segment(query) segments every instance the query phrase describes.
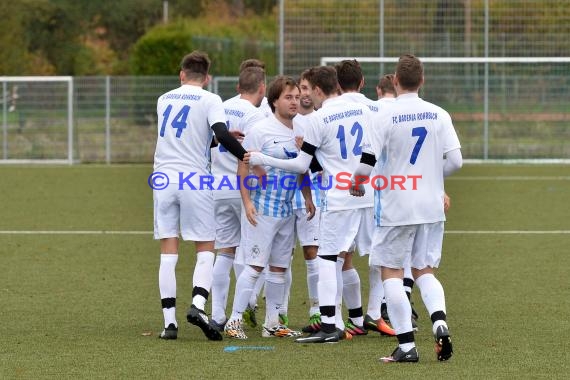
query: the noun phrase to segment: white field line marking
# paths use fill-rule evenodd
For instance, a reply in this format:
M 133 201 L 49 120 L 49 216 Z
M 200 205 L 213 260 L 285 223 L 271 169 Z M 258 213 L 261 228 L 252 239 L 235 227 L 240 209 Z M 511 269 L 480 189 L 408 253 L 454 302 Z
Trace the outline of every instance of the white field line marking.
M 154 233 L 151 231 L 118 231 L 96 230 L 39 230 L 35 231 L 31 230 L 0 230 L 0 234 L 8 235 L 12 234 L 17 235 L 80 235 L 151 235 Z
M 536 235 L 549 234 L 570 234 L 570 230 L 509 230 L 501 230 L 497 231 L 487 230 L 478 230 L 480 231 L 474 230 L 471 231 L 467 230 L 450 230 L 444 232 L 447 234 L 504 234 L 521 235 L 528 234 L 532 235 L 532 234 Z
M 475 181 L 480 180 L 503 181 L 570 181 L 570 176 L 462 176 L 450 176 L 444 180 L 458 180 Z
M 51 231 L 47 230 L 39 230 L 35 231 L 31 230 L 0 230 L 0 235 L 153 235 L 153 231 L 118 231 L 96 230 L 91 231 L 87 230 L 79 230 L 75 231 L 71 230 L 55 230 Z M 445 234 L 467 234 L 500 234 L 523 235 L 527 234 L 531 235 L 554 234 L 570 234 L 570 230 L 446 230 Z

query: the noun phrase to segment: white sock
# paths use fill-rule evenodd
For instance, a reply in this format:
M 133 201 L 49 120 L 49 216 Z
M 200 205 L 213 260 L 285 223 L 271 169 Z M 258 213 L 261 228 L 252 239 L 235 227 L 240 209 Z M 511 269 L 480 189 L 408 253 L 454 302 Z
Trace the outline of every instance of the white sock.
M 249 306 L 253 308 L 254 307 L 258 304 L 258 298 L 265 283 L 266 274 L 267 270 L 263 270 L 258 277 L 252 293 L 251 293 L 249 301 Z
M 227 306 L 227 302 L 230 284 L 230 274 L 234 260 L 234 256 L 230 254 L 218 253 L 213 268 L 213 277 L 211 293 L 212 309 L 212 319 L 222 325 L 226 319 L 225 311 Z
M 236 282 L 245 266 L 243 262 L 243 258 L 241 257 L 240 246 L 236 247 L 236 248 L 233 265 Z
M 292 281 L 292 273 L 291 268 L 292 262 L 291 265 L 288 267 L 284 273 L 284 292 L 283 301 L 279 311 L 279 314 L 286 315 L 288 314 L 288 306 Z M 267 296 L 267 290 L 266 292 L 266 298 Z
M 232 313 L 230 320 L 242 319 L 243 312 L 247 309 L 250 296 L 254 289 L 256 281 L 260 277 L 260 273 L 248 265 L 246 265 L 236 283 Z
M 407 333 L 412 331 L 411 316 L 411 306 L 403 287 L 403 283 L 402 279 L 396 278 L 391 278 L 383 281 L 383 283 L 388 312 L 392 326 L 397 334 Z
M 379 266 L 373 265 L 369 267 L 369 296 L 367 313 L 372 319 L 377 320 L 381 318 L 381 306 L 382 300 L 384 296 L 384 291 L 381 279 L 381 272 Z
M 206 251 L 197 252 L 197 259 L 193 276 L 193 293 L 192 304 L 196 306 L 199 309 L 204 310 L 207 299 L 211 288 L 213 276 L 213 267 L 215 256 L 214 252 Z
M 336 263 L 336 278 L 337 284 L 335 302 L 336 309 L 335 310 L 335 323 L 337 328 L 338 328 L 344 331 L 345 327 L 342 315 L 342 300 L 343 286 L 342 267 L 344 263 L 345 259 L 339 256 Z
M 323 259 L 318 256 L 318 273 L 319 271 L 318 279 L 318 297 L 320 306 L 335 306 L 336 290 L 337 285 L 336 274 L 336 263 L 332 261 Z M 321 322 L 333 325 L 335 324 L 335 316 L 329 317 L 331 316 L 321 315 Z
M 446 314 L 446 309 L 444 291 L 442 285 L 433 274 L 427 273 L 416 279 L 416 283 L 420 291 L 423 302 L 430 316 L 435 312 L 440 311 Z M 436 330 L 441 324 L 447 326 L 444 320 L 434 322 L 433 329 L 434 334 Z
M 316 258 L 314 259 L 305 261 L 306 265 L 307 273 L 307 283 L 309 303 L 310 308 L 309 311 L 309 316 L 312 316 L 314 314 L 319 313 L 318 292 L 318 262 Z
M 176 309 L 176 277 L 175 270 L 178 258 L 178 254 L 161 254 L 160 258 L 159 275 L 159 286 L 161 301 L 163 307 L 162 309 L 164 318 L 165 328 L 172 323 L 177 327 L 177 323 L 175 315 Z
M 350 269 L 342 272 L 343 284 L 343 299 L 349 312 L 349 317 L 354 324 L 358 326 L 363 326 L 362 303 L 361 297 L 360 278 L 358 273 L 354 267 Z M 351 309 L 353 313 L 358 312 L 359 315 L 351 317 Z
M 266 274 L 265 290 L 266 298 L 266 311 L 265 326 L 269 327 L 273 327 L 279 324 L 279 317 L 280 309 L 283 303 L 285 292 L 286 275 L 282 272 L 274 272 L 268 271 Z
M 416 346 L 414 341 L 410 343 L 407 343 L 399 344 L 399 346 L 403 352 L 408 352 L 408 351 Z

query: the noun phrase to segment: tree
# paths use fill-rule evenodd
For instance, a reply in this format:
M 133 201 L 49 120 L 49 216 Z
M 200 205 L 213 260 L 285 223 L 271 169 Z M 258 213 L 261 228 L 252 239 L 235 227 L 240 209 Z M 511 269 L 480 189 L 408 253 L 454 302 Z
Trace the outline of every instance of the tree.
M 13 1 L 2 1 L 0 4 L 0 12 L 3 16 L 2 24 L 4 30 L 9 30 L 11 33 L 0 33 L 0 75 L 17 75 L 21 74 L 22 67 L 27 65 L 27 43 L 24 29 L 22 25 L 22 13 L 20 10 L 21 4 Z M 18 40 L 18 44 L 13 42 Z

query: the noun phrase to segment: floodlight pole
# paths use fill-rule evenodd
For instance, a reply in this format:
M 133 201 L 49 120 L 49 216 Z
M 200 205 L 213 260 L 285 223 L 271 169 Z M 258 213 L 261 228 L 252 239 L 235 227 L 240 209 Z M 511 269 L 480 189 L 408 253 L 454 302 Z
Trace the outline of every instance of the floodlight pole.
M 8 151 L 7 130 L 7 115 L 8 109 L 7 105 L 8 101 L 7 88 L 7 82 L 3 81 L 2 85 L 3 91 L 2 97 L 3 101 L 3 158 L 5 161 L 8 157 Z
M 489 144 L 489 63 L 487 60 L 484 65 L 484 109 L 483 144 L 484 150 L 483 155 L 483 159 L 486 160 L 488 159 Z M 485 58 L 489 58 L 489 4 L 488 0 L 485 0 L 485 13 L 484 36 L 484 52 Z
M 168 11 L 169 5 L 168 0 L 163 0 L 163 23 L 166 24 L 168 23 Z
M 279 0 L 279 37 L 278 60 L 278 74 L 283 76 L 284 70 L 284 10 L 285 0 Z

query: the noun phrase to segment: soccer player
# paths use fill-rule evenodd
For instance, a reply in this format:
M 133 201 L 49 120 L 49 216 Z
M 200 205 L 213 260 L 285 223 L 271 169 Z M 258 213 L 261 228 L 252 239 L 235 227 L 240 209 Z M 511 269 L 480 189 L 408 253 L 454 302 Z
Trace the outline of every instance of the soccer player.
M 424 81 L 423 66 L 419 59 L 412 55 L 403 55 L 397 64 L 394 82 L 398 97 L 390 113 L 381 119 L 379 127 L 366 136 L 361 162 L 353 177 L 351 194 L 359 196 L 363 194 L 358 176 L 370 174 L 382 151 L 386 150 L 386 159 L 381 173 L 389 180 L 402 176 L 408 180 L 402 185 L 388 186 L 380 192 L 380 207 L 370 260 L 371 265 L 380 266 L 390 320 L 397 334 L 399 345 L 389 356 L 380 359 L 385 362 L 417 362 L 419 357 L 415 344 L 411 318 L 411 308 L 403 286 L 403 269 L 406 256 L 410 255 L 412 271 L 423 300 L 432 320 L 437 360 L 448 360 L 453 353 L 450 335 L 446 319 L 446 308 L 443 287 L 434 274 L 434 270 L 439 266 L 445 221 L 444 204 L 444 178 L 463 166 L 459 141 L 448 112 L 437 106 L 419 98 L 418 92 Z
M 387 103 L 394 103 L 396 96 L 396 91 L 393 84 L 394 74 L 386 74 L 380 77 L 378 84 L 376 86 L 376 90 L 378 98 L 377 102 L 380 109 L 381 107 Z
M 217 254 L 213 269 L 212 296 L 212 322 L 221 332 L 227 319 L 225 313 L 230 283 L 230 273 L 233 266 L 236 249 L 240 242 L 241 230 L 241 198 L 238 185 L 239 181 L 236 176 L 237 168 L 237 159 L 226 150 L 224 146 L 220 145 L 212 149 L 212 161 L 211 170 L 216 184 L 228 184 L 214 192 L 216 224 L 216 244 Z M 258 122 L 264 120 L 265 116 L 258 108 L 265 95 L 265 73 L 261 67 L 248 67 L 240 72 L 238 86 L 239 96 L 231 98 L 223 103 L 226 116 L 226 124 L 230 132 L 243 136 L 247 134 L 250 128 Z M 236 278 L 240 276 L 237 270 Z
M 265 283 L 266 314 L 261 337 L 279 337 L 296 336 L 301 334 L 279 323 L 279 310 L 284 300 L 285 288 L 285 270 L 291 263 L 291 256 L 294 243 L 294 219 L 292 207 L 292 200 L 299 175 L 287 171 L 267 168 L 266 175 L 262 176 L 252 191 L 248 189 L 251 185 L 244 184 L 240 189 L 243 203 L 243 211 L 247 220 L 242 223 L 242 233 L 241 248 L 247 264 L 237 281 L 235 292 L 232 314 L 224 329 L 226 336 L 238 339 L 248 339 L 243 329 L 243 315 L 256 282 L 264 268 L 268 266 Z M 263 151 L 270 155 L 284 159 L 293 159 L 298 153 L 293 130 L 293 119 L 296 115 L 299 105 L 300 91 L 295 81 L 289 77 L 278 76 L 268 88 L 268 102 L 274 114 L 266 120 L 254 126 L 244 138 L 244 148 Z M 242 163 L 238 163 L 238 174 L 242 179 L 248 176 L 249 168 Z
M 346 331 L 352 335 L 366 335 L 368 330 L 376 331 L 384 335 L 395 336 L 394 330 L 380 317 L 380 307 L 373 318 L 368 313 L 364 319 L 362 307 L 360 280 L 359 274 L 352 264 L 353 252 L 348 252 L 344 255 L 340 255 L 337 264 L 341 268 L 342 290 L 342 296 L 349 312 L 349 317 L 345 324 Z M 357 60 L 343 60 L 335 66 L 341 91 L 340 98 L 348 102 L 356 102 L 367 106 L 373 114 L 379 113 L 378 102 L 367 98 L 360 92 L 364 85 L 364 77 L 360 65 Z M 366 234 L 371 237 L 375 228 L 372 222 L 374 213 L 374 199 L 370 197 L 369 202 L 364 211 L 369 214 L 368 218 L 369 222 L 363 224 L 362 228 L 367 230 Z M 376 281 L 376 271 L 369 269 L 370 283 L 370 297 L 383 293 L 381 281 Z M 365 247 L 358 250 L 361 256 L 368 255 L 370 247 Z
M 187 321 L 201 328 L 209 340 L 222 340 L 222 335 L 210 323 L 204 308 L 211 287 L 214 256 L 215 225 L 213 196 L 210 188 L 202 189 L 200 183 L 204 177 L 209 177 L 209 154 L 213 131 L 221 144 L 232 154 L 241 160 L 246 152 L 238 141 L 230 135 L 225 124 L 226 118 L 220 97 L 203 89 L 209 82 L 210 61 L 206 53 L 195 51 L 182 58 L 180 76 L 181 86 L 160 96 L 157 102 L 158 134 L 154 162 L 154 174 L 148 181 L 155 186 L 167 183 L 167 187 L 161 190 L 153 189 L 154 209 L 154 238 L 160 240 L 160 250 L 159 287 L 165 326 L 159 337 L 163 339 L 177 339 L 178 326 L 175 315 L 176 305 L 176 281 L 175 268 L 178 260 L 179 238 L 194 241 L 197 259 L 193 277 L 192 303 L 187 315 Z M 157 180 L 157 173 L 162 177 Z
M 338 181 L 342 176 L 355 170 L 359 163 L 362 147 L 362 139 L 373 122 L 372 115 L 366 106 L 356 103 L 349 103 L 339 98 L 337 74 L 333 67 L 321 66 L 310 69 L 308 79 L 311 86 L 311 96 L 315 105 L 318 110 L 311 114 L 311 121 L 306 128 L 301 152 L 297 158 L 290 160 L 282 160 L 256 152 L 250 152 L 244 159 L 249 160 L 250 165 L 266 165 L 303 173 L 308 169 L 313 157 L 316 157 L 323 168 L 323 175 L 327 181 L 336 182 L 324 193 L 321 214 L 318 256 L 318 293 L 321 318 L 321 330 L 296 340 L 301 343 L 315 343 L 336 342 L 344 336 L 342 320 L 336 319 L 336 309 L 337 279 L 336 262 L 339 254 L 347 251 L 355 240 L 360 249 L 370 246 L 370 236 L 366 236 L 366 230 L 362 225 L 367 222 L 367 214 L 364 209 L 369 205 L 372 194 L 355 202 L 346 193 Z
M 257 327 L 257 320 L 256 316 L 257 306 L 257 300 L 265 281 L 265 273 L 262 273 L 259 277 L 254 289 L 251 295 L 248 306 L 243 316 L 246 323 L 253 327 Z M 249 68 L 259 68 L 265 71 L 265 63 L 259 59 L 251 58 L 245 60 L 240 63 L 239 72 L 241 72 Z M 240 247 L 237 246 L 234 263 L 234 269 L 236 276 L 236 280 L 244 267 L 244 259 Z M 264 96 L 259 106 L 259 110 L 267 117 L 273 114 L 267 102 L 267 97 Z M 238 95 L 234 96 L 234 99 L 240 97 L 239 90 L 239 83 L 238 86 Z
M 258 59 L 251 58 L 245 60 L 240 63 L 239 71 L 240 73 L 247 68 L 256 67 L 260 68 L 265 71 L 265 63 Z M 258 106 L 261 111 L 267 116 L 271 115 L 272 113 L 267 101 L 267 98 L 264 96 L 259 106 Z M 238 95 L 234 96 L 234 98 L 239 97 L 239 84 L 238 86 Z
M 380 268 L 376 266 L 369 266 L 369 279 L 370 287 L 369 300 L 367 314 L 365 318 L 365 327 L 375 330 L 375 322 L 380 318 L 387 322 L 389 322 L 380 273 Z M 376 86 L 376 90 L 378 98 L 378 107 L 381 112 L 387 111 L 396 100 L 396 91 L 393 84 L 394 74 L 386 74 L 381 76 Z M 407 295 L 411 300 L 411 290 L 413 286 L 413 280 L 409 260 L 406 260 L 404 268 L 404 285 Z M 416 324 L 417 314 L 412 306 L 413 319 L 412 323 L 415 331 L 417 331 L 417 322 Z M 375 202 L 379 202 L 380 192 L 375 190 Z M 381 165 L 383 161 L 381 159 L 377 166 Z
M 319 167 L 311 169 L 316 171 L 310 173 L 311 185 L 314 189 L 311 193 L 313 197 L 312 201 L 316 208 L 315 216 L 308 221 L 306 211 L 305 200 L 300 188 L 296 189 L 293 205 L 295 216 L 295 232 L 303 251 L 304 261 L 305 259 L 309 307 L 309 322 L 307 326 L 303 327 L 302 331 L 309 333 L 319 331 L 321 322 L 320 317 L 318 299 L 318 266 L 317 255 L 319 240 L 319 229 L 320 211 L 322 174 Z M 296 140 L 299 148 L 301 148 L 305 129 L 315 108 L 311 97 L 310 84 L 307 78 L 309 70 L 306 70 L 301 73 L 299 80 L 300 95 L 300 106 L 299 111 L 294 120 L 294 131 Z

